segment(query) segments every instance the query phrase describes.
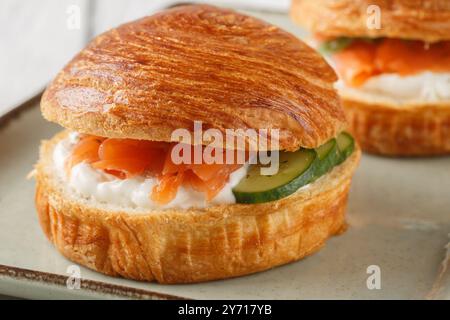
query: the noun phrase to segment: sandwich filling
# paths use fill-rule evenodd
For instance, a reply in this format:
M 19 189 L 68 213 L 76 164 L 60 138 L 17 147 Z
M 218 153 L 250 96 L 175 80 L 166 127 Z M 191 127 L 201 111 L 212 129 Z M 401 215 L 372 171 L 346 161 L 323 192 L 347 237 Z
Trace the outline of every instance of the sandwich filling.
M 337 88 L 346 96 L 352 96 L 373 101 L 387 100 L 399 104 L 450 102 L 450 40 L 431 44 L 420 41 L 382 38 L 377 39 L 351 38 L 339 38 L 337 39 L 321 41 L 320 49 L 329 57 L 331 63 L 337 71 L 341 79 L 337 84 Z
M 109 139 L 98 137 L 78 134 L 73 132 L 68 137 L 57 144 L 53 153 L 53 161 L 59 176 L 74 191 L 84 197 L 114 206 L 150 209 L 161 208 L 177 208 L 204 207 L 214 204 L 226 204 L 235 203 L 235 198 L 231 190 L 246 175 L 248 165 L 194 165 L 186 166 L 173 164 L 169 155 L 172 144 L 162 142 L 142 141 L 126 139 Z
M 200 208 L 212 205 L 239 203 L 260 203 L 278 200 L 287 197 L 302 188 L 307 188 L 312 182 L 326 174 L 336 166 L 344 162 L 352 153 L 355 146 L 354 140 L 348 133 L 344 132 L 315 149 L 302 148 L 294 152 L 274 151 L 277 155 L 278 168 L 275 173 L 263 174 L 269 165 L 259 159 L 260 154 L 255 161 L 253 156 L 245 152 L 244 165 L 225 162 L 208 164 L 204 163 L 197 164 L 193 162 L 174 164 L 172 151 L 179 144 L 141 140 L 105 138 L 96 136 L 72 133 L 56 145 L 53 152 L 53 161 L 58 175 L 69 188 L 82 197 L 109 205 L 129 208 L 144 209 L 186 208 L 195 207 Z M 237 151 L 230 151 L 234 158 L 238 160 Z M 189 148 L 196 148 L 190 145 L 183 145 Z

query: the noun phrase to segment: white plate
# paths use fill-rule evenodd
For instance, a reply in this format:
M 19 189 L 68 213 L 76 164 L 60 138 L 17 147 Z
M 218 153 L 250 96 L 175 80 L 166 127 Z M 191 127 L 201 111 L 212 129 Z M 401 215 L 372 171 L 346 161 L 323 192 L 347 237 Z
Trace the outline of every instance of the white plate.
M 349 201 L 348 216 L 349 228 L 347 232 L 331 239 L 321 251 L 301 261 L 256 274 L 233 279 L 188 285 L 162 285 L 109 277 L 81 267 L 81 289 L 66 288 L 67 272 L 73 263 L 61 256 L 46 239 L 40 229 L 34 206 L 34 182 L 25 178 L 37 159 L 39 140 L 50 137 L 61 128 L 42 120 L 36 99 L 15 117 L 0 120 L 0 293 L 29 298 L 151 298 L 162 299 L 175 297 L 221 299 L 397 299 L 450 298 L 450 283 L 448 273 L 443 265 L 450 228 L 450 157 L 422 159 L 391 159 L 364 155 L 354 179 Z M 380 270 L 381 288 L 370 290 L 367 285 L 368 272 L 372 265 Z M 292 31 L 296 30 L 285 16 L 259 13 L 259 15 Z

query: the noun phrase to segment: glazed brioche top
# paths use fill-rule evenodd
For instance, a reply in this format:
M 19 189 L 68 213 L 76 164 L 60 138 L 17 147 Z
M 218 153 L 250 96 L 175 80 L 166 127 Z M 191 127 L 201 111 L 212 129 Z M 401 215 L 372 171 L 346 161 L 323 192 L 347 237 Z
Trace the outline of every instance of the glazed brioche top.
M 101 136 L 166 141 L 170 141 L 173 129 L 184 128 L 193 131 L 193 120 L 202 121 L 204 128 L 231 129 L 280 129 L 280 149 L 295 150 L 301 147 L 315 147 L 335 136 L 344 128 L 345 118 L 333 85 L 336 75 L 320 55 L 292 35 L 272 25 L 230 10 L 203 5 L 194 5 L 173 8 L 115 28 L 97 37 L 60 72 L 44 93 L 41 103 L 41 107 L 44 117 L 72 130 Z
M 313 32 L 325 37 L 333 38 L 342 36 L 351 37 L 384 37 L 408 39 L 414 39 L 431 42 L 450 40 L 450 1 L 446 0 L 292 0 L 291 15 L 293 20 L 304 26 Z M 368 29 L 367 24 L 368 17 L 373 17 L 373 12 L 371 8 L 367 8 L 372 5 L 377 5 L 380 9 L 381 29 Z

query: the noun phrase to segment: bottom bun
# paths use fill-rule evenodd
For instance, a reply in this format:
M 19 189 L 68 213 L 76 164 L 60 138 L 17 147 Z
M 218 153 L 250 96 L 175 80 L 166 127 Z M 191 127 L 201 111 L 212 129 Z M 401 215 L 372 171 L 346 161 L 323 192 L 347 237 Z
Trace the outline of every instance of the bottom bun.
M 146 210 L 112 208 L 104 204 L 79 197 L 69 190 L 60 178 L 55 177 L 52 162 L 52 151 L 56 143 L 64 137 L 64 133 L 42 143 L 40 158 L 36 168 L 36 205 L 41 226 L 47 237 L 65 257 L 82 265 L 108 275 L 164 283 L 186 283 L 233 277 L 257 272 L 300 259 L 316 251 L 323 246 L 327 238 L 344 230 L 345 226 L 344 218 L 350 182 L 361 152 L 357 150 L 345 162 L 312 184 L 281 200 L 259 204 L 241 204 L 219 205 L 201 209 L 186 209 Z
M 450 105 L 420 105 L 396 107 L 376 103 L 372 104 L 343 97 L 343 104 L 349 124 L 349 130 L 357 140 L 363 150 L 370 153 L 392 156 L 424 156 L 450 154 Z

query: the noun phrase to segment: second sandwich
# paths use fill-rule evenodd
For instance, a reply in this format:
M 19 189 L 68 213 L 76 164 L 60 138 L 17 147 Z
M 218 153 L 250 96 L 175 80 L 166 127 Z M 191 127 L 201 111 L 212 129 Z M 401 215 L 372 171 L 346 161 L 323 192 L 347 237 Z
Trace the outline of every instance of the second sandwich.
M 360 143 L 363 150 L 372 153 L 395 156 L 417 156 L 446 154 L 450 153 L 450 2 L 441 0 L 409 1 L 403 0 L 381 1 L 318 0 L 314 1 L 302 0 L 293 1 L 291 14 L 294 20 L 307 27 L 314 35 L 318 45 L 336 69 L 340 77 L 337 87 L 341 96 L 349 121 L 350 129 Z

